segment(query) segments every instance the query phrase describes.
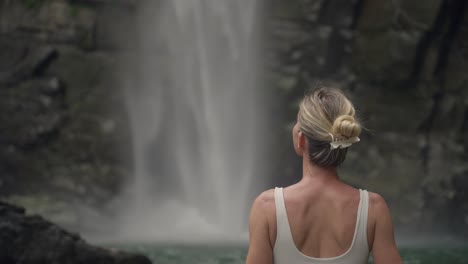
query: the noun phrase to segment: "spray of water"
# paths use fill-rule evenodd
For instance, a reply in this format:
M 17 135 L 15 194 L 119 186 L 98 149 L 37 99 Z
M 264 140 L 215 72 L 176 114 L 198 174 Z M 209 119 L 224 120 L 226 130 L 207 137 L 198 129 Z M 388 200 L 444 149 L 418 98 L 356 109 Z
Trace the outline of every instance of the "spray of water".
M 148 1 L 141 5 L 138 14 L 138 37 L 135 41 L 138 51 L 133 62 L 123 68 L 134 76 L 124 80 L 133 144 L 134 174 L 122 204 L 124 208 L 120 222 L 121 236 L 127 239 L 169 241 L 237 240 L 245 238 L 247 214 L 252 192 L 259 191 L 254 188 L 261 157 L 257 143 L 262 133 L 262 125 L 259 72 L 258 62 L 260 5 L 258 0 L 241 1 L 223 0 L 167 0 L 163 1 Z

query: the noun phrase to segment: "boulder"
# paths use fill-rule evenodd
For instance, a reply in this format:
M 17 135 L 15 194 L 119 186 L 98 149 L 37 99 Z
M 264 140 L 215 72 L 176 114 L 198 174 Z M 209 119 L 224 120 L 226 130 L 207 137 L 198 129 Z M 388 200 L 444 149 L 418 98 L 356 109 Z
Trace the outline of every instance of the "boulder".
M 23 208 L 0 202 L 0 263 L 5 264 L 29 264 L 38 263 L 61 264 L 90 264 L 94 263 L 105 264 L 150 264 L 151 262 L 148 258 L 142 255 L 127 253 L 115 250 L 110 250 L 89 245 L 78 235 L 68 232 L 56 225 L 48 221 L 37 215 L 26 215 Z

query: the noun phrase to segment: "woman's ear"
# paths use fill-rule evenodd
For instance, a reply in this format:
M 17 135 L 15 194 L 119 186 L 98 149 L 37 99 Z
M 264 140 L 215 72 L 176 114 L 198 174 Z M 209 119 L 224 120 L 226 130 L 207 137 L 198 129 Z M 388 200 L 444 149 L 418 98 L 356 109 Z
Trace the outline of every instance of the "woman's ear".
M 296 149 L 297 154 L 298 154 L 301 158 L 306 150 L 306 146 L 307 144 L 305 135 L 301 132 L 303 131 L 299 131 L 298 133 L 298 137 Z
M 304 134 L 300 131 L 299 134 L 299 147 L 301 148 L 305 148 L 306 146 L 306 138 Z

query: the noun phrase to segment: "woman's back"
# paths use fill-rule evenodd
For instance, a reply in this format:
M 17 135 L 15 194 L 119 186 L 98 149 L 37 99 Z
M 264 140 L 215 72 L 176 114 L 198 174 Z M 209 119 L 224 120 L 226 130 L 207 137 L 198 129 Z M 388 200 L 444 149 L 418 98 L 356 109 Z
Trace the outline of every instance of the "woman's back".
M 280 188 L 275 189 L 275 197 L 276 225 L 272 225 L 274 237 L 274 253 L 275 263 L 367 263 L 369 251 L 367 218 L 368 214 L 368 192 L 357 190 L 337 181 L 326 186 L 309 186 L 300 183 L 284 189 Z
M 306 255 L 320 258 L 337 256 L 342 254 L 350 247 L 355 231 L 356 222 L 360 200 L 360 191 L 343 184 L 339 186 L 315 187 L 302 186 L 297 184 L 284 189 L 284 197 L 288 220 L 295 244 L 300 251 Z

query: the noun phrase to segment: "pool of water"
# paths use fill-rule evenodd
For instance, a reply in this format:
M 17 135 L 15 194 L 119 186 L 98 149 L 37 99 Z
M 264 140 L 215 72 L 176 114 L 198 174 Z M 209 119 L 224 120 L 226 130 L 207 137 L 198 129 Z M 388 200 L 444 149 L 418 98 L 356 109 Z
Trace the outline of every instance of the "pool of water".
M 107 245 L 106 247 L 118 248 L 128 251 L 141 253 L 147 256 L 152 260 L 154 264 L 238 264 L 245 263 L 247 248 L 243 246 L 175 246 L 151 244 L 121 244 L 119 245 Z M 447 247 L 427 248 L 420 248 L 414 247 L 412 248 L 401 248 L 400 251 L 405 264 L 468 264 L 468 247 L 461 247 L 451 248 Z M 368 263 L 373 263 L 371 259 Z

